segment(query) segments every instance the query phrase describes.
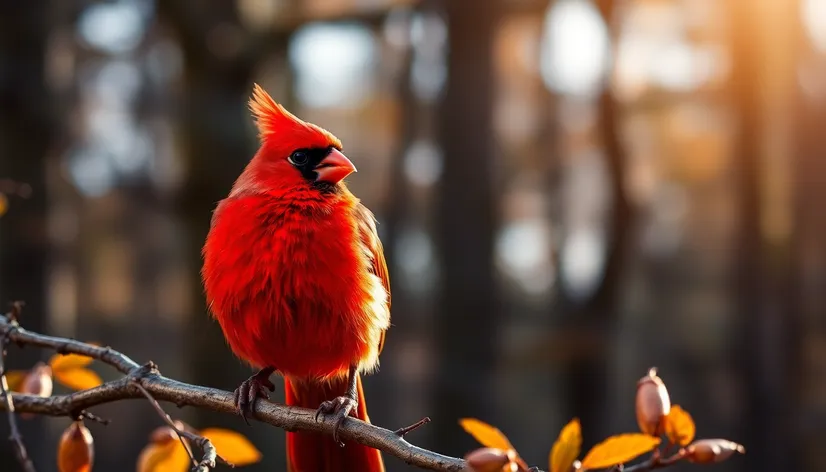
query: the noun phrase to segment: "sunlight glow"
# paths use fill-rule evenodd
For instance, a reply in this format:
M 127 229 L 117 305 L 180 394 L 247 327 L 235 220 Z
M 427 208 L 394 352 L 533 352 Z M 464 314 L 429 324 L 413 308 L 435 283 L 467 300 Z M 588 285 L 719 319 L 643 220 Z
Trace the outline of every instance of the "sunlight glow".
M 441 150 L 432 141 L 426 140 L 418 140 L 410 145 L 405 154 L 403 163 L 405 174 L 410 181 L 415 184 L 424 187 L 430 186 L 437 182 L 441 175 L 443 166 L 442 155 Z
M 80 16 L 78 28 L 81 37 L 88 45 L 110 54 L 126 53 L 135 49 L 141 42 L 145 33 L 144 15 L 146 15 L 145 6 L 146 2 L 131 2 L 121 1 L 113 3 L 101 3 L 90 6 Z
M 369 29 L 362 25 L 350 23 L 344 24 L 315 23 L 302 28 L 294 35 L 289 47 L 289 57 L 296 74 L 296 93 L 302 104 L 317 108 L 358 106 L 367 99 L 375 88 L 375 78 L 373 72 L 378 51 L 375 39 Z
M 110 107 L 124 108 L 135 100 L 142 86 L 141 72 L 135 62 L 123 60 L 112 60 L 104 62 L 91 79 L 83 85 L 87 87 L 86 93 Z
M 575 230 L 569 234 L 563 244 L 561 256 L 561 277 L 566 290 L 573 298 L 580 299 L 584 298 L 595 289 L 602 273 L 605 260 L 605 239 L 603 235 L 592 229 L 583 228 Z
M 80 192 L 91 197 L 103 196 L 122 180 L 141 176 L 148 170 L 155 154 L 153 138 L 148 128 L 137 120 L 132 108 L 145 83 L 137 62 L 116 58 L 110 60 L 89 64 L 80 71 L 85 78 L 80 84 L 80 101 L 82 105 L 82 127 L 84 136 L 77 146 L 66 158 L 69 176 Z
M 116 184 L 116 174 L 104 150 L 91 146 L 84 146 L 68 156 L 68 170 L 74 184 L 84 195 L 91 197 L 99 197 L 105 195 Z
M 663 47 L 659 61 L 655 61 L 658 65 L 651 71 L 654 79 L 666 88 L 674 90 L 678 90 L 687 91 L 699 84 L 698 80 L 702 75 L 697 73 L 699 56 L 695 54 L 695 48 L 688 43 L 683 41 L 677 42 L 675 41 Z
M 616 78 L 617 94 L 625 100 L 637 99 L 649 87 L 653 85 L 676 91 L 689 91 L 697 88 L 722 73 L 725 65 L 723 55 L 719 49 L 708 47 L 697 47 L 679 37 L 668 38 L 657 42 L 651 40 L 651 36 L 640 34 L 629 33 L 618 44 Z
M 608 220 L 612 197 L 610 191 L 609 172 L 604 157 L 597 150 L 585 150 L 572 156 L 566 167 L 562 188 L 563 208 L 562 223 L 566 233 L 560 251 L 560 277 L 562 285 L 572 299 L 581 299 L 587 297 L 596 287 L 603 274 L 606 254 L 606 233 L 605 224 Z
M 432 102 L 440 96 L 447 79 L 447 66 L 446 59 L 448 40 L 447 28 L 441 17 L 433 13 L 415 14 L 411 23 L 410 36 L 413 47 L 413 57 L 411 67 L 411 84 L 414 94 L 423 101 Z
M 496 243 L 496 252 L 502 271 L 509 277 L 519 284 L 519 287 L 529 294 L 540 294 L 546 292 L 552 287 L 555 281 L 555 274 L 551 259 L 551 241 L 550 228 L 546 221 L 540 218 L 531 218 L 517 221 L 507 225 L 500 231 Z
M 399 8 L 392 8 L 386 17 L 382 28 L 385 41 L 391 46 L 400 50 L 409 47 L 412 39 L 411 34 L 412 11 L 408 8 L 403 7 Z
M 816 48 L 822 52 L 826 52 L 826 0 L 803 0 L 801 7 L 802 20 L 806 30 L 812 42 Z
M 609 54 L 609 41 L 606 27 L 595 7 L 589 2 L 582 0 L 560 0 L 551 7 L 546 16 L 540 55 L 540 71 L 546 86 L 557 92 L 567 94 L 592 96 L 600 91 L 605 76 Z

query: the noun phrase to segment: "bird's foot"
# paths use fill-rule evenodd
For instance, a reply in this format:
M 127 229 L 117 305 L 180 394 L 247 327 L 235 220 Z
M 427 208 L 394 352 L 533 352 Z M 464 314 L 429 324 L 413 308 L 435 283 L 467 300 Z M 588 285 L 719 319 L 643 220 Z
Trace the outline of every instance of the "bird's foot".
M 355 410 L 358 404 L 356 400 L 347 396 L 339 396 L 332 400 L 324 401 L 317 410 L 315 417 L 317 421 L 320 414 L 332 414 L 336 417 L 333 433 L 333 438 L 336 443 L 343 447 L 345 445 L 340 440 L 338 435 L 340 427 L 353 410 Z
M 275 391 L 275 385 L 269 380 L 269 376 L 275 371 L 271 368 L 264 368 L 243 382 L 234 392 L 234 402 L 239 414 L 241 415 L 247 425 L 249 425 L 248 416 L 252 414 L 256 402 L 258 398 L 268 399 L 268 391 Z

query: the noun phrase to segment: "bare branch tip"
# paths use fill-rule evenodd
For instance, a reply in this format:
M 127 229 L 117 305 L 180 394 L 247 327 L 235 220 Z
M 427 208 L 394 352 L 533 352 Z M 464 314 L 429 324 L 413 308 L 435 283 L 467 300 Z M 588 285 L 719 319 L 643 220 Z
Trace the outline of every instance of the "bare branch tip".
M 10 303 L 10 310 L 7 316 L 11 322 L 17 323 L 22 313 L 22 311 L 25 306 L 25 301 L 17 300 Z
M 87 419 L 94 422 L 107 426 L 111 423 L 111 420 L 96 415 L 90 412 L 83 410 L 77 415 L 76 419 Z
M 411 432 L 432 421 L 430 417 L 425 417 L 413 424 L 399 429 L 393 432 L 394 434 L 402 438 Z

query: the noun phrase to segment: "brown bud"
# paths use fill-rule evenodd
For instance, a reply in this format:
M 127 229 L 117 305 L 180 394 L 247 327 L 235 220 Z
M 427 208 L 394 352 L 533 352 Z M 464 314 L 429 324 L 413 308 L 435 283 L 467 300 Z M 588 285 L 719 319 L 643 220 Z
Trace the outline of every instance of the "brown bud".
M 59 443 L 58 458 L 58 468 L 60 472 L 89 472 L 92 468 L 94 452 L 93 447 L 93 439 L 90 431 L 83 425 L 82 421 L 74 421 L 63 433 Z
M 475 450 L 465 456 L 467 463 L 474 472 L 515 472 L 518 468 L 516 461 L 516 453 L 512 450 L 507 451 L 499 449 L 486 447 Z
M 51 396 L 53 389 L 52 370 L 50 366 L 42 362 L 38 362 L 29 372 L 26 376 L 21 387 L 21 393 L 43 397 L 47 397 Z
M 736 452 L 743 454 L 745 453 L 745 447 L 734 442 L 723 439 L 705 439 L 696 441 L 689 445 L 686 449 L 686 456 L 689 461 L 695 463 L 703 464 L 721 462 L 727 459 Z
M 52 370 L 50 366 L 42 362 L 38 362 L 31 370 L 27 372 L 20 386 L 20 393 L 45 397 L 52 396 L 53 388 Z M 35 416 L 29 413 L 21 413 L 21 418 L 28 420 Z
M 642 432 L 654 436 L 660 436 L 664 431 L 664 423 L 665 417 L 669 414 L 671 407 L 670 399 L 664 383 L 657 375 L 656 368 L 651 368 L 646 376 L 642 378 L 638 381 L 636 399 L 636 415 L 638 424 Z

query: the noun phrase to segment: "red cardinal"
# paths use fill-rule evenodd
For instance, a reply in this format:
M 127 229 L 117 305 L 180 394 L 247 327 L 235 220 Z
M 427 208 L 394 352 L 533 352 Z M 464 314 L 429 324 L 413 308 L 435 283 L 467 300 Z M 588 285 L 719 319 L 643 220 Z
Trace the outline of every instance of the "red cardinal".
M 373 214 L 349 191 L 342 180 L 357 169 L 343 153 L 340 141 L 328 131 L 299 119 L 275 102 L 262 88 L 255 84 L 250 106 L 257 121 L 261 143 L 260 149 L 236 181 L 228 197 L 217 204 L 203 251 L 204 261 L 202 273 L 208 304 L 235 355 L 261 370 L 240 385 L 235 392 L 237 408 L 246 421 L 258 398 L 266 398 L 275 387 L 268 377 L 277 371 L 285 378 L 286 404 L 317 409 L 318 413 L 337 415 L 334 437 L 302 432 L 287 433 L 288 469 L 293 472 L 384 471 L 379 450 L 355 444 L 340 448 L 337 431 L 349 414 L 369 422 L 359 374 L 375 370 L 390 321 L 390 294 L 388 273 Z

